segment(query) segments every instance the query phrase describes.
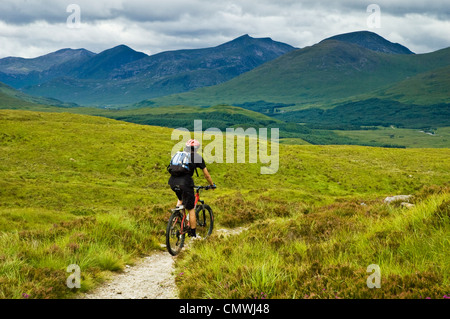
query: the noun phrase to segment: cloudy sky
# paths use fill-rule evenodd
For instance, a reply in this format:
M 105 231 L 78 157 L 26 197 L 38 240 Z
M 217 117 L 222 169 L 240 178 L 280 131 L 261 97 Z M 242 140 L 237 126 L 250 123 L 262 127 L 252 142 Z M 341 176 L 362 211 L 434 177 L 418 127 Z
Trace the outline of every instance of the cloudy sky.
M 160 0 L 0 0 L 0 58 L 8 56 L 34 57 L 65 48 L 85 48 L 97 53 L 120 44 L 125 44 L 136 50 L 151 54 L 169 50 L 215 46 L 245 34 L 255 37 L 268 37 L 298 47 L 313 45 L 323 39 L 337 34 L 362 30 L 373 31 L 391 41 L 400 43 L 417 53 L 425 53 L 450 46 L 450 1 L 434 0 L 419 1 L 415 0 L 371 0 L 367 1 L 353 0 L 331 1 L 297 0 Z M 376 4 L 380 11 L 367 11 L 369 4 Z

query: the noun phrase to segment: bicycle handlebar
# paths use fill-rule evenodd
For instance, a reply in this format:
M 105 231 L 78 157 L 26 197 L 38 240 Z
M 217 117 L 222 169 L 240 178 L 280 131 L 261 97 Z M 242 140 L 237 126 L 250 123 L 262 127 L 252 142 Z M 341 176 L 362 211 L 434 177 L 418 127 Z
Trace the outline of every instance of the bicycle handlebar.
M 202 186 L 194 186 L 194 188 L 198 190 L 203 189 L 208 190 L 212 189 L 216 189 L 218 187 L 215 184 L 214 185 Z

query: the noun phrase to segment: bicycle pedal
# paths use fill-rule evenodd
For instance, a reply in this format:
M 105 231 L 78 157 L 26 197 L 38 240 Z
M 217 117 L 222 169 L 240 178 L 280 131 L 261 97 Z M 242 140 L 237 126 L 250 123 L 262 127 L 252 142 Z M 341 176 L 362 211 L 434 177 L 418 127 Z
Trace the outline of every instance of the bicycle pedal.
M 173 212 L 180 211 L 186 208 L 182 205 L 180 206 L 176 206 L 176 208 L 170 210 Z

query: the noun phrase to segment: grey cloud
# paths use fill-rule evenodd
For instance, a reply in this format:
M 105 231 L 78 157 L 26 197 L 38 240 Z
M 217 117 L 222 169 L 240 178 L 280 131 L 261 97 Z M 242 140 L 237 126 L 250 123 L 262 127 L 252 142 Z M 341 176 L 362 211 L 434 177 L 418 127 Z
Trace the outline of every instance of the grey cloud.
M 394 1 L 390 0 L 377 0 L 357 1 L 353 0 L 327 1 L 323 1 L 303 0 L 301 2 L 304 7 L 325 10 L 337 10 L 343 13 L 349 12 L 362 11 L 366 9 L 368 5 L 373 4 L 380 6 L 382 12 L 393 15 L 400 16 L 413 13 L 437 16 L 450 15 L 450 2 L 439 0 L 429 0 L 425 1 L 421 0 L 398 0 Z
M 374 2 L 381 7 L 383 28 L 371 30 L 392 41 L 399 42 L 416 52 L 425 52 L 450 46 L 450 35 L 442 30 L 448 25 L 450 8 L 450 1 L 445 2 L 434 0 L 423 1 L 409 0 L 388 1 L 384 0 L 357 1 L 353 0 L 332 1 L 294 0 L 275 1 L 271 0 L 149 0 L 26 0 L 0 0 L 0 58 L 9 55 L 33 55 L 63 47 L 84 48 L 97 52 L 122 43 L 149 54 L 167 50 L 213 46 L 247 33 L 255 37 L 268 37 L 300 47 L 314 44 L 327 37 L 342 33 L 367 29 L 367 6 Z M 81 20 L 83 27 L 79 30 L 70 30 L 65 27 L 67 16 L 66 7 L 72 3 L 77 3 L 81 8 Z
M 66 7 L 60 5 L 61 3 L 50 1 L 46 5 L 41 1 L 15 1 L 5 0 L 0 3 L 0 20 L 10 24 L 18 24 L 18 25 L 31 23 L 38 20 L 44 20 L 53 23 L 58 21 L 61 22 L 65 20 L 64 16 Z
M 157 1 L 153 0 L 149 1 L 137 0 L 130 1 L 120 0 L 98 0 L 94 1 L 86 0 L 62 0 L 64 1 L 50 0 L 45 1 L 39 0 L 2 0 L 0 3 L 0 20 L 4 21 L 11 24 L 23 24 L 30 23 L 41 20 L 45 20 L 49 23 L 58 23 L 65 22 L 68 15 L 66 11 L 67 6 L 71 4 L 76 4 L 80 6 L 83 19 L 88 23 L 94 23 L 99 20 L 115 19 L 120 17 L 132 21 L 175 21 L 184 15 L 190 14 L 199 18 L 207 16 L 211 14 L 221 6 L 221 1 L 203 1 L 199 0 L 189 1 L 178 0 L 166 1 Z
M 66 9 L 69 4 L 75 3 L 81 7 L 83 18 L 91 24 L 98 20 L 113 19 L 120 17 L 133 21 L 177 21 L 184 15 L 190 15 L 199 19 L 206 19 L 221 10 L 240 10 L 248 15 L 259 16 L 278 15 L 294 11 L 301 15 L 303 11 L 315 10 L 322 13 L 331 12 L 339 12 L 343 15 L 357 12 L 364 13 L 368 5 L 372 3 L 378 4 L 381 8 L 383 13 L 399 16 L 413 13 L 433 16 L 439 19 L 448 19 L 450 12 L 450 2 L 437 0 L 420 1 L 416 0 L 400 0 L 396 1 L 380 0 L 363 1 L 347 0 L 336 1 L 292 0 L 277 1 L 261 0 L 232 1 L 228 0 L 173 0 L 169 1 L 141 0 L 61 0 L 1 0 L 0 5 L 0 20 L 13 24 L 22 24 L 31 23 L 38 20 L 44 20 L 50 23 L 63 23 L 67 17 Z

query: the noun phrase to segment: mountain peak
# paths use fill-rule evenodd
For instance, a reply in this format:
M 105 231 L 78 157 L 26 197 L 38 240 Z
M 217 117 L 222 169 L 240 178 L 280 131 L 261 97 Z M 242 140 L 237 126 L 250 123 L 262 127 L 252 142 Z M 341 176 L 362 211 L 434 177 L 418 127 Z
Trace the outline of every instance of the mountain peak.
M 250 36 L 248 35 L 250 34 L 245 34 L 241 36 L 236 39 L 236 40 L 241 39 L 254 39 Z
M 92 52 L 83 48 L 78 49 L 66 48 L 62 48 L 64 49 L 60 49 L 54 52 L 53 53 L 53 54 L 58 53 L 66 53 L 83 52 L 87 52 L 92 53 Z
M 389 41 L 377 34 L 373 32 L 367 31 L 357 31 L 355 32 L 347 33 L 334 36 L 321 41 L 322 42 L 330 40 L 334 40 L 356 44 L 368 49 L 375 51 L 384 53 L 397 54 L 415 54 L 404 46 L 397 43 L 393 43 Z
M 249 42 L 255 40 L 255 38 L 253 38 L 247 34 L 245 34 L 243 35 L 238 37 L 232 40 L 221 45 L 219 46 L 222 46 L 230 44 L 240 44 L 244 43 L 244 44 Z
M 93 57 L 77 70 L 76 74 L 78 77 L 83 79 L 88 78 L 97 78 L 95 79 L 103 78 L 103 79 L 108 77 L 111 71 L 124 65 L 136 61 L 149 56 L 144 53 L 136 51 L 125 45 L 122 44 L 115 47 L 105 50 Z
M 103 51 L 99 54 L 109 54 L 107 55 L 116 54 L 130 54 L 132 55 L 143 56 L 141 57 L 148 56 L 144 53 L 136 51 L 128 46 L 124 44 L 121 44 L 111 48 Z
M 271 48 L 271 50 L 276 50 L 280 49 L 277 54 L 280 55 L 295 49 L 297 49 L 285 43 L 275 41 L 268 37 L 264 38 L 254 38 L 247 34 L 241 36 L 223 44 L 220 45 L 216 48 L 239 48 L 253 46 L 265 47 L 266 49 Z

